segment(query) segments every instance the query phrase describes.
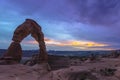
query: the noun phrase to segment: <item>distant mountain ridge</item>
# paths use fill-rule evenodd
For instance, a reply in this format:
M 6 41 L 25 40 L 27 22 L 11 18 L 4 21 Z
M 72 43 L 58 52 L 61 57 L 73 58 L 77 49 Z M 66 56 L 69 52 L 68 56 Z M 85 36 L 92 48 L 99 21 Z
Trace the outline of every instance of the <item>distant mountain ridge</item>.
M 40 51 L 38 50 L 23 50 L 23 56 L 25 57 L 29 57 L 33 55 L 34 54 L 36 54 Z M 2 56 L 7 50 L 8 49 L 0 49 L 0 56 Z
M 102 54 L 109 54 L 112 52 L 110 51 L 57 51 L 52 50 L 48 51 L 48 54 L 52 55 L 65 56 L 87 56 L 91 54 L 97 54 L 95 55 Z M 38 54 L 39 52 L 39 50 L 23 50 L 23 56 L 26 57 L 30 57 L 34 54 Z M 1 56 L 8 50 L 5 49 L 0 49 L 0 56 Z

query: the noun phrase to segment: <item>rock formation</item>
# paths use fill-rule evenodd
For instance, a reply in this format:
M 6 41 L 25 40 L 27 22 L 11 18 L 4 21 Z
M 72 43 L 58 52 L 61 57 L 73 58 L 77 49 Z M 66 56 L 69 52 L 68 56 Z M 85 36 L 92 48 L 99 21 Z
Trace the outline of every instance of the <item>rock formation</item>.
M 8 59 L 12 58 L 11 59 L 16 61 L 19 62 L 20 62 L 22 55 L 22 49 L 20 44 L 15 42 L 12 42 L 7 51 L 4 55 L 4 58 L 10 58 Z
M 18 26 L 14 32 L 13 38 L 12 39 L 13 41 L 7 51 L 4 55 L 2 59 L 5 60 L 9 57 L 10 59 L 16 61 L 16 62 L 20 62 L 22 55 L 22 51 L 20 43 L 22 40 L 30 34 L 31 34 L 32 37 L 36 39 L 35 40 L 39 43 L 39 47 L 40 49 L 39 53 L 38 57 L 39 55 L 39 61 L 37 62 L 47 62 L 48 57 L 47 55 L 46 48 L 44 40 L 44 35 L 41 29 L 41 26 L 37 24 L 34 20 L 30 19 L 26 19 L 25 22 L 24 22 L 20 25 Z

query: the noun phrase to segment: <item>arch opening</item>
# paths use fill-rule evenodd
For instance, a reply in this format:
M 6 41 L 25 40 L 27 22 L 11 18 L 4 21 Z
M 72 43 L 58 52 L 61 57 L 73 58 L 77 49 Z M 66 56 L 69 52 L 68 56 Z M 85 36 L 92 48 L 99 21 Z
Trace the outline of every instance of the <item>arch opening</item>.
M 32 35 L 28 35 L 27 37 L 22 40 L 21 44 L 22 50 L 38 50 L 39 49 L 39 45 L 37 41 L 32 37 L 30 36 Z
M 6 61 L 6 58 L 9 58 L 16 62 L 20 62 L 20 61 L 22 57 L 22 49 L 20 44 L 24 38 L 25 38 L 29 35 L 31 35 L 31 37 L 32 37 L 38 42 L 39 48 L 39 53 L 38 57 L 39 55 L 38 59 L 39 57 L 38 61 L 39 60 L 38 62 L 47 62 L 48 58 L 46 50 L 46 48 L 44 40 L 44 35 L 41 29 L 41 26 L 34 21 L 35 20 L 30 19 L 26 19 L 25 22 L 24 22 L 15 29 L 12 40 L 14 41 L 10 44 L 10 45 L 7 51 L 4 55 L 3 57 Z

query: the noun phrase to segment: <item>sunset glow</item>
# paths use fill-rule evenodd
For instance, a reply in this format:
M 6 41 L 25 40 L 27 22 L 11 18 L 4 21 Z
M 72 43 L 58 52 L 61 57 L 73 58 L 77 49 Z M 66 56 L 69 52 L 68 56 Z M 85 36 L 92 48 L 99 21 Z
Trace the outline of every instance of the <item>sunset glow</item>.
M 120 30 L 120 4 L 120 0 L 49 0 L 20 0 L 0 0 L 0 14 L 1 12 L 0 19 L 0 45 L 1 43 L 0 48 L 5 49 L 7 49 L 9 45 L 12 40 L 14 30 L 28 18 L 35 20 L 41 27 L 45 37 L 45 41 L 47 46 L 47 49 L 58 50 L 74 50 L 72 51 L 79 50 L 104 50 L 119 49 L 120 47 L 120 36 L 119 38 Z M 29 36 L 23 40 L 21 44 L 24 48 L 25 49 L 37 49 L 38 47 L 38 43 L 31 38 L 31 36 Z
M 86 49 L 87 50 L 89 48 L 93 49 L 92 48 L 94 49 L 95 48 L 106 47 L 110 45 L 106 44 L 100 43 L 88 41 L 81 41 L 73 40 L 63 41 L 59 41 L 46 38 L 45 37 L 45 42 L 47 46 L 49 45 L 54 46 L 52 45 L 60 47 L 59 46 L 61 47 L 64 46 L 68 47 L 67 46 L 76 48 L 80 48 L 85 50 Z M 37 44 L 38 46 L 38 42 L 34 40 L 32 41 L 22 42 L 25 44 L 30 44 L 34 45 Z M 108 47 L 107 49 L 109 49 Z M 105 48 L 103 48 L 103 49 L 104 49 Z M 111 49 L 110 48 L 110 50 L 111 50 Z

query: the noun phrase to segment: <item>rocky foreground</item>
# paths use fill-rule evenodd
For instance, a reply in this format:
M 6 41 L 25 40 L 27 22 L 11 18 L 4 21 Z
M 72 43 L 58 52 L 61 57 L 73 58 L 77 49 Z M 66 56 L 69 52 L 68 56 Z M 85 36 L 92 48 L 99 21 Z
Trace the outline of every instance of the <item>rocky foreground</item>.
M 69 60 L 69 66 L 65 68 L 60 68 L 55 70 L 51 69 L 51 65 L 50 65 L 47 63 L 36 64 L 32 66 L 25 65 L 21 64 L 5 65 L 0 65 L 0 80 L 120 80 L 120 58 L 102 58 L 99 60 L 93 61 L 87 60 L 83 62 L 82 62 L 78 59 L 73 59 Z M 65 64 L 65 63 L 58 64 L 62 66 L 67 64 Z M 58 62 L 60 62 L 59 60 Z M 63 60 L 62 62 L 64 62 Z

